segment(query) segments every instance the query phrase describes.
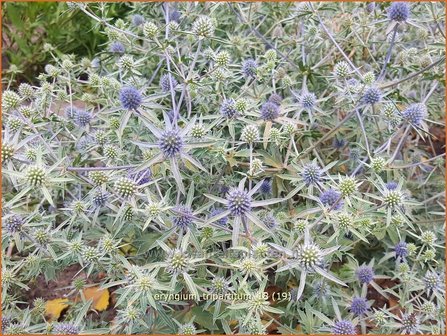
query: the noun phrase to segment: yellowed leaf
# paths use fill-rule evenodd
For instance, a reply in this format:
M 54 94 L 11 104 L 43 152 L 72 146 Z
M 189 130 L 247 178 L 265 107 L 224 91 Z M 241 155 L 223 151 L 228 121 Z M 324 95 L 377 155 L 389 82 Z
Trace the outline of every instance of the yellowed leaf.
M 55 299 L 47 301 L 45 307 L 45 315 L 52 321 L 53 321 L 57 320 L 60 316 L 63 310 L 65 309 L 69 306 L 68 304 L 69 300 L 68 299 L 58 298 L 59 299 Z
M 132 244 L 128 243 L 129 244 L 124 244 L 120 247 L 118 252 L 122 255 L 126 256 L 127 255 L 135 255 L 137 252 L 137 250 Z
M 199 171 L 198 170 L 196 167 L 187 160 L 183 160 L 183 162 L 188 170 L 195 172 Z
M 295 278 L 291 278 L 287 283 L 287 287 L 290 289 L 292 289 L 298 287 L 298 283 L 296 279 Z
M 108 289 L 100 289 L 99 286 L 93 286 L 95 287 L 91 287 L 85 288 L 82 292 L 84 297 L 87 301 L 92 300 L 93 300 L 92 308 L 96 310 L 97 311 L 102 311 L 108 308 L 110 295 Z
M 229 322 L 229 326 L 232 327 L 233 327 L 237 326 L 238 322 L 238 320 L 230 320 Z

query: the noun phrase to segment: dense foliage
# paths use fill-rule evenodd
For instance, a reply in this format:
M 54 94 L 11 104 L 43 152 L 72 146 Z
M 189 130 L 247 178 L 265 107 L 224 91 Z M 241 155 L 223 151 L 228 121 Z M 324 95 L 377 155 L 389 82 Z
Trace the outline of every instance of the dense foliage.
M 108 3 L 70 3 L 63 6 L 74 17 L 88 18 L 90 28 L 102 32 L 108 42 L 94 59 L 58 53 L 37 78 L 38 85 L 21 84 L 17 89 L 5 85 L 2 97 L 3 122 L 2 145 L 2 324 L 4 333 L 113 333 L 143 334 L 164 333 L 227 333 L 445 334 L 445 210 L 444 173 L 445 62 L 444 3 L 221 3 L 133 3 L 128 15 L 112 20 L 106 18 Z M 111 292 L 108 310 L 101 309 L 83 294 L 94 285 Z M 67 306 L 61 316 L 48 314 L 55 298 L 64 298 Z
M 100 32 L 100 27 L 92 27 L 90 19 L 81 12 L 67 10 L 66 4 L 62 2 L 2 2 L 2 69 L 8 80 L 14 85 L 26 82 L 37 85 L 36 73 L 43 71 L 45 64 L 54 60 L 54 56 L 59 57 L 64 54 L 74 54 L 78 57 L 84 56 L 93 57 L 107 41 L 107 37 Z M 131 9 L 124 3 L 113 3 L 101 10 L 93 9 L 97 14 L 108 18 L 122 16 Z

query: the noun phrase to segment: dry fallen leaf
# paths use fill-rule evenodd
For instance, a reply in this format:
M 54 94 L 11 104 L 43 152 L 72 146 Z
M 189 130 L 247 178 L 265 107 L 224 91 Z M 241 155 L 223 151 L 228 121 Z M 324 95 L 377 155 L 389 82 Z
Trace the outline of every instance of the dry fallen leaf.
M 55 299 L 47 301 L 45 307 L 45 315 L 52 321 L 54 321 L 58 319 L 64 309 L 68 308 L 68 304 L 69 300 L 67 299 L 57 298 L 59 299 Z
M 108 289 L 99 289 L 99 286 L 95 286 L 93 287 L 89 287 L 85 289 L 82 291 L 84 296 L 87 301 L 92 300 L 93 300 L 92 308 L 96 310 L 97 311 L 102 311 L 108 308 L 110 295 Z M 75 301 L 75 302 L 79 301 L 80 297 L 77 297 Z
M 269 296 L 269 300 L 270 304 L 274 304 L 277 300 L 278 298 L 278 294 L 282 292 L 282 291 L 281 287 L 273 285 L 269 286 L 265 289 L 265 292 L 267 292 Z

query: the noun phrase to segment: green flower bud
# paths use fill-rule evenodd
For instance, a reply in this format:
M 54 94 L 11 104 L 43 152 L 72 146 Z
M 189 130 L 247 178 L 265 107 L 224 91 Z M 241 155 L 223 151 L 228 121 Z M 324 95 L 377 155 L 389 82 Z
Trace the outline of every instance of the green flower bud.
M 19 85 L 18 91 L 20 96 L 24 99 L 29 99 L 34 97 L 35 91 L 34 93 L 34 88 L 30 85 L 26 83 L 23 83 Z
M 106 132 L 102 130 L 99 130 L 94 134 L 95 140 L 98 144 L 102 146 L 106 144 L 107 142 L 107 134 Z
M 62 68 L 68 71 L 74 68 L 74 64 L 68 59 L 66 59 L 62 61 Z
M 436 242 L 436 235 L 434 232 L 430 231 L 425 231 L 421 233 L 420 237 L 420 241 L 424 244 L 431 246 Z
M 133 219 L 134 215 L 134 210 L 130 205 L 124 212 L 123 219 L 126 221 L 131 221 Z
M 90 171 L 88 175 L 90 180 L 97 186 L 99 186 L 108 182 L 110 180 L 104 171 Z
M 197 331 L 195 327 L 192 323 L 189 323 L 181 325 L 178 331 L 178 334 L 181 335 L 193 335 L 197 334 Z
M 212 227 L 204 227 L 201 232 L 201 236 L 206 239 L 211 239 L 213 235 L 213 233 L 214 231 Z
M 144 36 L 150 39 L 154 39 L 158 34 L 159 33 L 159 29 L 154 23 L 150 22 L 145 22 L 143 26 L 143 32 Z
M 345 213 L 343 213 L 338 215 L 338 224 L 340 228 L 344 229 L 348 229 L 352 227 L 353 225 L 353 219 L 352 215 Z
M 50 241 L 50 237 L 48 233 L 43 229 L 39 229 L 35 231 L 33 235 L 35 240 L 41 245 L 43 246 L 49 243 Z
M 245 112 L 247 108 L 248 103 L 246 99 L 240 98 L 242 99 L 238 99 L 235 103 L 235 108 L 237 112 L 241 114 Z
M 341 78 L 345 78 L 349 76 L 351 70 L 349 65 L 347 62 L 343 61 L 341 61 L 336 64 L 334 68 L 334 73 L 336 77 Z
M 106 145 L 104 148 L 104 154 L 106 158 L 111 159 L 116 159 L 118 156 L 118 150 L 115 146 L 111 145 Z
M 94 247 L 86 246 L 87 247 L 83 247 L 81 254 L 83 260 L 88 263 L 93 263 L 99 260 L 100 256 L 101 256 L 99 251 L 95 248 Z
M 137 186 L 135 182 L 130 179 L 126 177 L 121 177 L 120 179 L 115 182 L 115 189 L 118 194 L 122 197 L 125 198 L 129 197 L 134 196 L 137 190 Z
M 383 201 L 386 206 L 392 208 L 393 208 L 401 204 L 402 202 L 403 196 L 401 192 L 397 190 L 391 190 L 387 192 L 387 193 L 384 197 Z
M 119 59 L 118 64 L 118 65 L 121 69 L 129 71 L 135 68 L 135 62 L 132 56 L 128 55 L 124 55 Z
M 200 38 L 204 38 L 211 37 L 214 33 L 215 27 L 212 21 L 209 17 L 205 16 L 201 16 L 195 21 L 193 25 L 192 32 Z
M 267 61 L 276 61 L 277 59 L 277 53 L 275 49 L 270 49 L 265 52 L 264 57 L 265 57 Z
M 115 130 L 119 129 L 121 123 L 119 118 L 115 117 L 114 117 L 110 119 L 110 127 Z
M 357 185 L 355 179 L 351 177 L 346 177 L 340 181 L 339 185 L 339 189 L 343 197 L 349 197 L 353 195 L 357 189 Z
M 191 135 L 192 137 L 197 139 L 201 139 L 205 136 L 206 132 L 206 131 L 203 126 L 199 125 L 194 125 L 191 129 Z
M 379 173 L 384 170 L 384 169 L 386 165 L 386 160 L 382 157 L 376 157 L 371 159 L 371 168 L 375 171 L 373 172 Z
M 243 130 L 241 136 L 241 140 L 247 143 L 252 143 L 258 140 L 259 138 L 259 131 L 257 126 L 253 125 L 247 125 Z
M 9 129 L 14 132 L 20 129 L 20 128 L 23 124 L 23 123 L 21 119 L 17 117 L 10 117 L 7 123 Z
M 228 65 L 230 61 L 230 54 L 226 51 L 222 51 L 216 55 L 215 60 L 216 64 L 219 66 L 224 67 L 228 66 Z
M 27 181 L 29 185 L 35 187 L 40 186 L 44 184 L 46 180 L 46 174 L 45 170 L 41 167 L 37 166 L 32 166 L 27 169 L 25 176 Z
M 36 113 L 35 109 L 30 105 L 19 106 L 19 111 L 25 118 L 29 118 L 35 115 Z
M 364 83 L 368 85 L 372 85 L 375 81 L 375 74 L 372 72 L 368 72 L 363 75 L 363 79 Z
M 308 224 L 308 222 L 306 220 L 300 219 L 295 222 L 294 222 L 293 226 L 294 230 L 298 232 L 299 234 L 303 234 L 304 233 L 306 228 Z
M 2 163 L 4 163 L 13 158 L 15 151 L 14 147 L 10 145 L 3 143 L 2 144 L 1 155 Z

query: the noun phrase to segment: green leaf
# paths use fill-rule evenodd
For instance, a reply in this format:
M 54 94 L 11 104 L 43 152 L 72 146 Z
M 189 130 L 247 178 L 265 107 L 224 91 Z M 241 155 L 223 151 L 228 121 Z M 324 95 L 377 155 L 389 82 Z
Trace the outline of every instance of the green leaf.
M 151 232 L 142 235 L 133 242 L 136 247 L 137 245 L 138 251 L 138 253 L 144 253 L 152 249 L 156 246 L 155 244 L 157 240 L 161 237 L 161 233 L 155 232 Z
M 213 321 L 213 316 L 210 312 L 203 310 L 201 306 L 197 306 L 191 309 L 194 317 L 194 322 L 207 329 L 208 330 L 220 330 L 217 326 Z
M 197 287 L 194 282 L 190 275 L 187 273 L 183 273 L 183 277 L 187 286 L 189 290 L 197 299 L 198 301 L 199 297 L 199 294 L 197 288 Z
M 271 307 L 272 306 L 269 306 L 265 307 L 265 310 L 270 312 L 272 313 L 279 314 L 283 314 L 284 312 L 284 311 L 277 308 Z

